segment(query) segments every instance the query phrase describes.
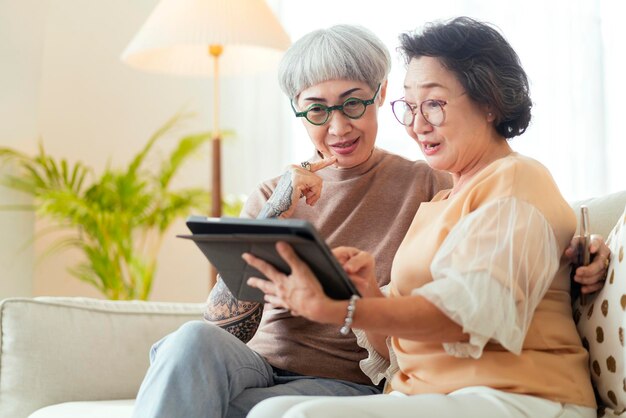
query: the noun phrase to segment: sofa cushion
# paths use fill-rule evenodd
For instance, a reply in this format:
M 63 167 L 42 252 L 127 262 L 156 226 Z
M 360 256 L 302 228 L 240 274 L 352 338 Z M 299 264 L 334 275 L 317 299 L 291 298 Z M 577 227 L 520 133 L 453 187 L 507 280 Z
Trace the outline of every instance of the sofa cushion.
M 626 328 L 626 257 L 624 253 L 626 244 L 626 211 L 623 212 L 607 239 L 607 244 L 611 250 L 612 255 L 604 288 L 588 299 L 586 304 L 581 306 L 579 299 L 574 303 L 574 315 L 583 343 L 589 349 L 591 375 L 599 400 L 601 415 L 610 416 L 616 416 L 626 411 L 626 352 L 624 341 L 624 332 Z
M 98 401 L 86 402 L 68 402 L 42 408 L 32 414 L 27 418 L 131 418 L 135 400 L 129 400 Z
M 203 308 L 203 304 L 107 301 L 83 298 L 13 298 L 0 301 L 0 418 L 24 418 L 34 411 L 45 406 L 70 401 L 128 399 L 135 397 L 149 364 L 148 352 L 152 344 L 187 321 L 199 319 Z

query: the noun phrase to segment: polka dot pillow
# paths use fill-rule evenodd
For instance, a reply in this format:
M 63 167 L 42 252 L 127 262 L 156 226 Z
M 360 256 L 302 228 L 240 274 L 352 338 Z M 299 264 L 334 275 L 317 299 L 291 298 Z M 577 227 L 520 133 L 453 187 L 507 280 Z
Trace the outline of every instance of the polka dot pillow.
M 621 216 L 607 239 L 607 244 L 611 250 L 612 255 L 604 288 L 596 294 L 587 298 L 586 304 L 581 306 L 579 299 L 574 304 L 574 317 L 584 346 L 589 350 L 592 381 L 597 392 L 599 405 L 599 416 L 609 417 L 618 416 L 626 417 L 626 349 L 624 343 L 624 334 L 626 326 L 626 261 L 625 257 L 626 235 L 626 210 Z

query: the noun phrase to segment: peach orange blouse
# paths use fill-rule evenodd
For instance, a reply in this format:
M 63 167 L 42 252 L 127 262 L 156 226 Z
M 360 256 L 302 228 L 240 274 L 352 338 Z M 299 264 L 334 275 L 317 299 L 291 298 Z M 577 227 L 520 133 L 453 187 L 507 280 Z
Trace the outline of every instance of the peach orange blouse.
M 504 391 L 541 397 L 559 402 L 594 407 L 595 401 L 590 382 L 586 352 L 582 346 L 572 318 L 569 293 L 569 264 L 560 257 L 575 231 L 575 215 L 560 193 L 550 174 L 540 163 L 515 153 L 494 162 L 480 172 L 456 194 L 449 198 L 449 191 L 442 191 L 429 203 L 422 203 L 394 259 L 389 296 L 420 294 L 461 325 L 470 336 L 469 342 L 445 344 L 415 341 L 393 337 L 389 339 L 399 368 L 391 382 L 391 388 L 407 394 L 448 393 L 469 386 L 485 386 Z

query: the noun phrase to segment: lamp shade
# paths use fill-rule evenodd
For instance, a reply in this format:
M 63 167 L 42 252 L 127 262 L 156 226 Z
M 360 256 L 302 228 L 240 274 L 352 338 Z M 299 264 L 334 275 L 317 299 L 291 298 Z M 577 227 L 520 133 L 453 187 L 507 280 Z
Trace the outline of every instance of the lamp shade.
M 269 7 L 264 0 L 162 0 L 121 55 L 122 61 L 134 68 L 149 71 L 183 75 L 207 76 L 211 74 L 213 67 L 213 60 L 208 51 L 209 45 L 219 45 L 224 47 L 220 60 L 220 71 L 224 74 L 238 74 L 258 71 L 275 64 L 278 60 L 281 52 L 287 49 L 290 44 L 289 38 Z

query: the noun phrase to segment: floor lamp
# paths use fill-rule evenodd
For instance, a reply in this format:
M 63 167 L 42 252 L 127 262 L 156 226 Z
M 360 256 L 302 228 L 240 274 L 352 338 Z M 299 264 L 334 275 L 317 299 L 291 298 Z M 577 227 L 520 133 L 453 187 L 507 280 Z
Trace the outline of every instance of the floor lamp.
M 213 76 L 214 84 L 212 158 L 211 171 L 211 216 L 217 217 L 221 216 L 222 193 L 221 188 L 221 137 L 219 119 L 220 100 L 219 89 L 220 71 L 227 74 L 243 67 L 247 69 L 263 69 L 266 57 L 275 64 L 276 58 L 271 56 L 288 48 L 290 41 L 288 36 L 264 0 L 161 0 L 122 54 L 122 61 L 134 68 L 147 71 L 190 76 Z M 211 287 L 215 276 L 211 270 Z

